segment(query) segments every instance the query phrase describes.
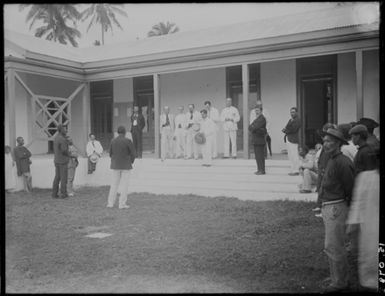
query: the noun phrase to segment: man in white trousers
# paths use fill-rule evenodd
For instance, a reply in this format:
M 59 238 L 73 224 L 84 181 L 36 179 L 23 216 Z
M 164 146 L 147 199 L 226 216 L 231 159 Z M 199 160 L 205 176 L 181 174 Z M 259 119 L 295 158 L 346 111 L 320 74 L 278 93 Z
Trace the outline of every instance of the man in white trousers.
M 177 108 L 179 112 L 175 117 L 175 130 L 174 134 L 175 142 L 175 148 L 176 158 L 183 158 L 185 153 L 186 143 L 186 116 L 184 113 L 184 108 L 185 107 L 181 106 Z
M 199 123 L 201 119 L 200 113 L 199 112 L 195 110 L 195 108 L 194 104 L 189 104 L 188 108 L 189 108 L 188 112 L 186 114 L 186 124 L 187 122 L 186 131 L 186 142 L 185 159 L 193 158 L 192 157 L 192 153 L 194 157 L 194 159 L 198 159 L 199 150 L 198 145 L 195 141 L 194 138 L 195 134 L 198 132 L 194 130 L 194 125 Z
M 112 170 L 112 177 L 110 189 L 108 199 L 107 207 L 112 208 L 114 205 L 117 195 L 118 189 L 121 189 L 119 200 L 119 209 L 126 209 L 130 207 L 126 204 L 127 200 L 128 185 L 131 176 L 132 166 L 136 156 L 136 152 L 132 141 L 125 137 L 126 133 L 125 127 L 119 126 L 117 131 L 119 135 L 111 141 L 110 148 L 111 165 L 110 167 Z
M 165 157 L 173 158 L 173 147 L 174 125 L 174 115 L 169 113 L 170 110 L 168 106 L 164 106 L 164 111 L 165 112 L 160 115 L 160 123 L 161 145 L 161 160 L 163 161 L 167 158 Z
M 227 97 L 226 102 L 226 107 L 222 110 L 221 115 L 221 121 L 223 122 L 224 136 L 224 158 L 229 158 L 230 154 L 229 147 L 231 142 L 231 150 L 232 158 L 236 159 L 237 155 L 237 148 L 236 139 L 237 135 L 236 134 L 238 129 L 237 124 L 240 120 L 240 116 L 237 108 L 232 105 L 232 99 Z
M 216 125 L 212 119 L 208 117 L 208 110 L 204 109 L 199 113 L 201 113 L 202 121 L 201 119 L 200 126 L 200 132 L 204 134 L 206 139 L 205 143 L 201 145 L 201 149 L 203 158 L 203 166 L 211 166 L 212 164 L 212 145 L 213 141 L 212 139 L 216 134 Z
M 220 120 L 220 118 L 218 110 L 214 107 L 213 108 L 210 101 L 206 101 L 204 104 L 207 111 L 207 117 L 211 119 L 214 122 L 215 126 L 215 130 L 214 135 L 210 138 L 212 138 L 212 158 L 217 158 L 217 134 L 219 129 L 218 124 Z
M 291 163 L 291 170 L 287 175 L 294 176 L 299 175 L 299 169 L 300 165 L 299 156 L 298 146 L 299 140 L 299 130 L 301 127 L 301 121 L 298 115 L 298 111 L 296 107 L 292 107 L 290 110 L 291 119 L 288 122 L 286 126 L 282 130 L 283 133 L 285 133 L 285 141 L 287 144 L 288 157 Z

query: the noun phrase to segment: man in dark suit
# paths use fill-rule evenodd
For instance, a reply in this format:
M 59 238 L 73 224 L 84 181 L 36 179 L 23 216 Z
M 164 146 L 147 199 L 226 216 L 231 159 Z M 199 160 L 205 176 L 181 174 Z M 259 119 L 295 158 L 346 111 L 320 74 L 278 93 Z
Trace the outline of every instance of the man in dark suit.
M 133 163 L 135 159 L 136 155 L 135 149 L 133 144 L 131 140 L 125 137 L 126 131 L 125 127 L 119 126 L 117 131 L 119 135 L 111 141 L 110 150 L 111 164 L 110 168 L 112 169 L 112 180 L 110 189 L 108 197 L 108 202 L 107 207 L 113 207 L 117 196 L 117 191 L 121 186 L 121 190 L 119 200 L 119 209 L 125 209 L 130 207 L 126 203 L 127 199 L 127 195 L 128 187 L 129 182 Z
M 266 136 L 267 132 L 266 127 L 266 120 L 262 113 L 262 106 L 258 105 L 255 109 L 256 119 L 249 125 L 249 130 L 252 134 L 252 138 L 254 149 L 255 157 L 257 165 L 257 172 L 254 173 L 257 175 L 265 175 L 265 159 L 264 155 L 266 142 Z
M 143 115 L 139 112 L 139 108 L 138 106 L 134 106 L 133 113 L 131 117 L 131 131 L 133 142 L 135 149 L 138 158 L 142 158 L 142 137 L 143 129 L 145 126 L 145 120 Z
M 57 127 L 57 134 L 54 140 L 53 148 L 54 148 L 55 177 L 53 183 L 53 187 L 52 198 L 68 198 L 67 189 L 68 172 L 69 152 L 69 148 L 68 141 L 66 137 L 67 133 L 67 127 L 60 124 Z M 60 182 L 60 196 L 58 195 L 59 187 Z
M 285 137 L 287 145 L 288 156 L 291 163 L 291 172 L 289 172 L 289 175 L 294 176 L 299 175 L 299 165 L 300 167 L 298 150 L 299 136 L 299 130 L 301 127 L 301 121 L 298 115 L 298 111 L 296 107 L 292 107 L 290 110 L 291 119 L 288 122 L 285 128 L 282 129 L 282 132 L 285 133 Z

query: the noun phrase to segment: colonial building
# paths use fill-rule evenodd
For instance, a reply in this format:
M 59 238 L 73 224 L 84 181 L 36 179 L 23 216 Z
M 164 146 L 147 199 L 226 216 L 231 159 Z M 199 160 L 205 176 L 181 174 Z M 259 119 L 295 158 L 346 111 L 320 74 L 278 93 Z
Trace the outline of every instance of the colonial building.
M 106 150 L 119 124 L 130 128 L 130 117 L 133 104 L 139 104 L 146 119 L 144 138 L 144 151 L 155 151 L 155 158 L 160 156 L 159 117 L 163 106 L 169 105 L 172 113 L 177 113 L 177 106 L 193 103 L 199 111 L 206 100 L 210 100 L 213 106 L 220 110 L 225 107 L 225 98 L 231 97 L 241 116 L 238 134 L 238 149 L 245 159 L 250 157 L 248 127 L 250 110 L 254 107 L 257 98 L 262 100 L 264 107 L 271 116 L 271 133 L 273 153 L 280 153 L 285 147 L 282 131 L 290 116 L 289 109 L 293 106 L 298 106 L 303 126 L 301 133 L 301 142 L 313 147 L 319 139 L 316 132 L 327 120 L 335 123 L 352 122 L 364 116 L 379 120 L 379 13 L 370 5 L 362 4 L 278 17 L 202 30 L 178 33 L 117 44 L 84 48 L 75 48 L 6 30 L 4 34 L 5 58 L 5 143 L 14 146 L 16 137 L 23 136 L 28 147 L 35 154 L 44 154 L 50 152 L 58 123 L 68 124 L 69 132 L 77 147 L 84 151 L 89 133 L 94 132 Z M 223 151 L 223 140 L 220 132 L 217 139 L 219 152 Z

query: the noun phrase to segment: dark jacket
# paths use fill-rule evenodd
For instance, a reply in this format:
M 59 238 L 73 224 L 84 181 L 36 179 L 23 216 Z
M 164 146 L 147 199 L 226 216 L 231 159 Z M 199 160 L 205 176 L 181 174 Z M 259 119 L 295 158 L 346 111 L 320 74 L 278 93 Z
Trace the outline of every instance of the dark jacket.
M 16 164 L 17 171 L 17 175 L 20 176 L 24 173 L 30 172 L 30 161 L 31 153 L 26 147 L 22 146 L 16 146 L 13 151 Z
M 132 141 L 123 135 L 119 135 L 111 141 L 110 148 L 111 165 L 110 168 L 116 170 L 128 170 L 132 169 L 132 165 L 134 162 L 136 156 L 136 152 Z
M 138 131 L 142 131 L 145 126 L 145 120 L 144 116 L 140 113 L 136 114 L 132 114 L 131 119 L 131 131 L 135 130 Z M 134 127 L 133 123 L 136 117 L 137 121 L 137 126 Z
M 65 164 L 69 162 L 69 150 L 68 141 L 62 134 L 58 133 L 54 140 L 53 146 L 54 152 L 54 163 L 61 164 Z
M 299 143 L 299 130 L 301 127 L 301 121 L 299 117 L 297 115 L 294 119 L 292 118 L 289 120 L 285 128 L 285 130 L 284 132 L 288 141 L 291 143 Z
M 354 158 L 355 174 L 357 175 L 363 171 L 372 170 L 376 169 L 377 168 L 376 163 L 376 158 L 374 154 L 373 146 L 371 146 L 366 143 L 359 147 L 357 152 Z
M 265 145 L 266 143 L 266 136 L 267 132 L 266 127 L 266 121 L 265 117 L 261 114 L 249 125 L 249 131 L 251 132 L 253 145 Z
M 354 174 L 354 167 L 352 161 L 346 156 L 341 153 L 343 152 L 339 152 L 331 155 L 326 167 L 324 176 L 323 176 L 320 188 L 319 197 L 320 201 L 323 202 L 344 199 L 349 205 L 351 201 L 355 175 Z

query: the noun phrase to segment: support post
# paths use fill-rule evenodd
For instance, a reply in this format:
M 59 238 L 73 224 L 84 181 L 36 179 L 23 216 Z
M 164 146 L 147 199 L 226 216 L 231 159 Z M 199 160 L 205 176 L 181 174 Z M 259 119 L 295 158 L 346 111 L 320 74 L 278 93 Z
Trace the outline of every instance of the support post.
M 356 98 L 356 112 L 357 120 L 358 120 L 363 117 L 364 102 L 363 101 L 363 57 L 362 50 L 358 50 L 355 52 L 356 72 L 356 91 L 357 95 Z
M 81 151 L 85 156 L 86 158 L 86 148 L 88 140 L 88 135 L 90 132 L 90 91 L 89 82 L 85 82 L 84 84 L 82 100 L 82 117 L 83 123 L 82 121 L 83 127 L 83 140 L 82 151 Z
M 155 156 L 159 158 L 160 158 L 160 91 L 159 78 L 159 74 L 154 74 L 153 77 L 154 98 L 154 117 L 155 143 Z
M 7 113 L 8 111 L 9 131 L 9 145 L 10 145 L 12 149 L 16 146 L 16 116 L 15 87 L 16 87 L 15 82 L 15 70 L 11 68 L 8 71 L 7 83 L 8 93 L 8 108 Z
M 248 100 L 249 94 L 249 71 L 248 64 L 242 64 L 242 90 L 243 106 L 242 110 L 243 116 L 243 158 L 248 160 L 249 156 L 249 136 L 248 132 L 249 120 L 249 109 L 248 104 L 249 98 Z

